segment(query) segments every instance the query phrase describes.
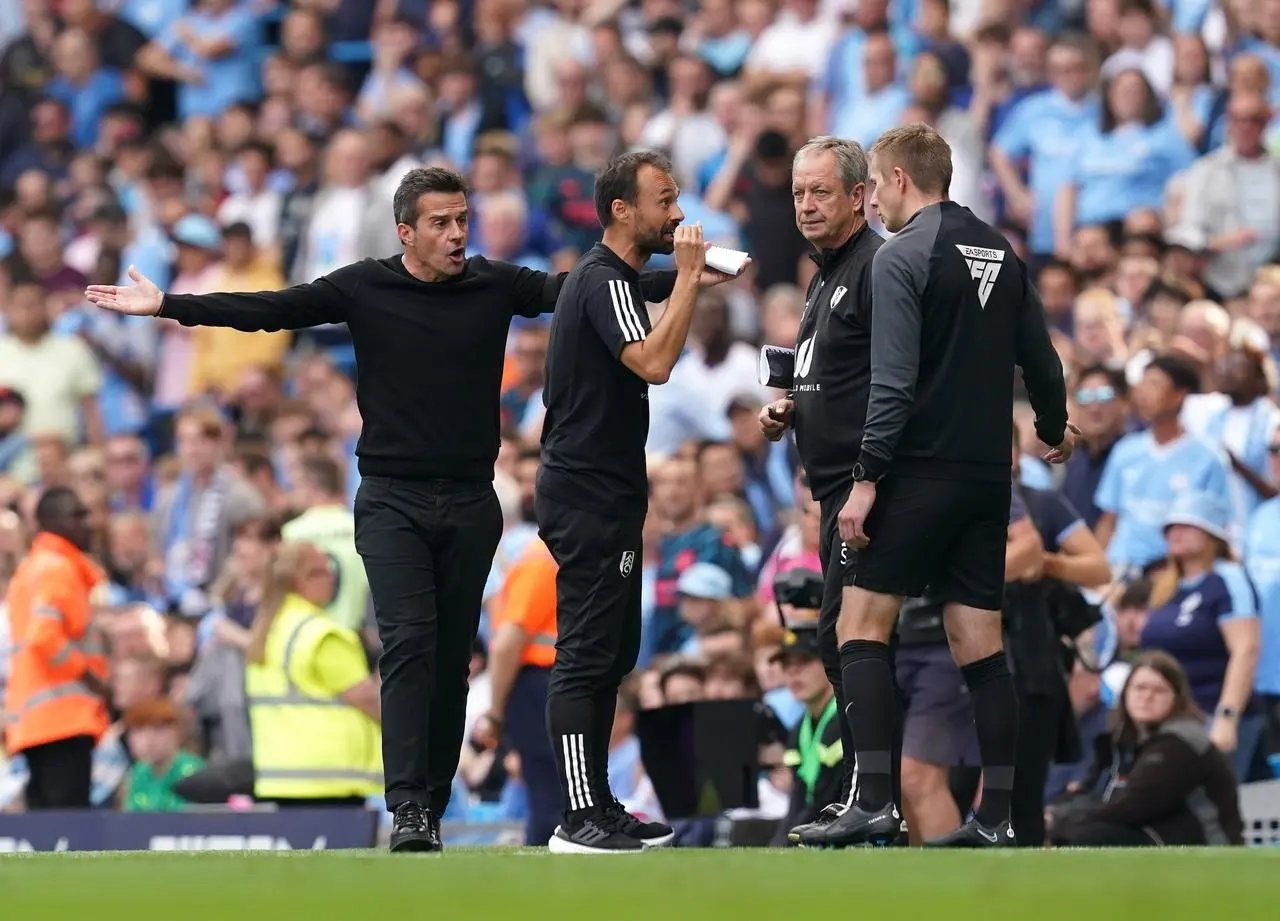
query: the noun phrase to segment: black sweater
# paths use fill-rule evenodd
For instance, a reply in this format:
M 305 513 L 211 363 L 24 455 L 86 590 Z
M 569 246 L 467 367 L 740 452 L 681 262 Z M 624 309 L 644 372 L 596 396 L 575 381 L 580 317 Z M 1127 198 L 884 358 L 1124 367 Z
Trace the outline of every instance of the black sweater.
M 1224 754 L 1214 747 L 1200 721 L 1184 717 L 1169 720 L 1133 749 L 1117 748 L 1110 734 L 1100 735 L 1094 742 L 1094 760 L 1088 777 L 1081 784 L 1080 793 L 1060 807 L 1051 838 L 1059 844 L 1071 844 L 1093 823 L 1106 823 L 1144 829 L 1154 841 L 1172 846 L 1243 845 L 1243 826 L 1233 768 Z
M 1049 335 L 1044 309 L 1023 265 L 1004 237 L 961 206 L 946 201 L 920 209 L 897 235 L 875 251 L 871 274 L 872 302 L 870 386 L 859 460 L 872 480 L 888 472 L 948 480 L 1009 482 L 1015 366 L 1020 367 L 1036 417 L 1037 436 L 1051 446 L 1062 442 L 1067 421 L 1066 392 L 1062 366 Z
M 500 442 L 499 398 L 509 326 L 513 315 L 532 317 L 553 311 L 565 275 L 553 276 L 519 266 L 472 257 L 458 276 L 440 283 L 426 283 L 408 274 L 399 255 L 381 260 L 368 259 L 341 268 L 310 283 L 272 292 L 165 296 L 160 315 L 188 326 L 223 326 L 249 332 L 303 329 L 315 325 L 346 322 L 350 331 L 357 361 L 356 396 L 364 427 L 356 449 L 361 475 L 416 479 L 492 480 Z M 648 301 L 664 301 L 674 288 L 674 271 L 645 274 L 640 280 Z

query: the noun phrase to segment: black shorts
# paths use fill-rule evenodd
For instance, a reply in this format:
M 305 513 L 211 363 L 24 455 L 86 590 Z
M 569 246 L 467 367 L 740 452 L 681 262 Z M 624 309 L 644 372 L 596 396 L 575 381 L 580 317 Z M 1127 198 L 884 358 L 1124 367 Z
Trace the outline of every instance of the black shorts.
M 826 670 L 833 686 L 839 687 L 841 670 L 836 632 L 836 626 L 841 609 L 844 586 L 852 585 L 852 553 L 840 539 L 838 527 L 838 514 L 847 500 L 852 483 L 848 486 L 820 501 L 820 541 L 819 554 L 824 580 L 823 600 L 819 620 L 819 644 Z
M 838 516 L 849 496 L 852 486 L 851 480 L 848 485 L 820 502 L 820 546 L 819 553 L 825 577 L 824 597 L 831 595 L 839 598 L 843 586 L 853 585 L 852 552 L 839 537 Z
M 642 536 L 645 514 L 643 509 L 632 515 L 606 516 L 553 501 L 539 491 L 535 499 L 540 535 L 557 562 L 556 589 L 557 653 L 550 679 L 550 692 L 596 693 L 616 687 L 634 667 L 639 653 L 642 618 Z
M 953 602 L 981 609 L 999 611 L 1003 603 L 1005 549 L 1007 541 L 1012 483 L 956 481 L 890 475 L 878 483 L 876 501 L 864 527 L 870 542 L 865 549 L 849 552 L 850 583 L 876 593 L 908 597 L 928 596 L 944 603 Z

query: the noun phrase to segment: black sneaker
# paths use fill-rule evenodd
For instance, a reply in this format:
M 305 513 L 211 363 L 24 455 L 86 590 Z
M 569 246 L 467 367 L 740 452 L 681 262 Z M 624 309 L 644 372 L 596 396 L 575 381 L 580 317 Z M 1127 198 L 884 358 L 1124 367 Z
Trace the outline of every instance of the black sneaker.
M 821 837 L 829 826 L 839 818 L 848 808 L 844 802 L 827 804 L 813 821 L 796 826 L 790 830 L 787 837 L 789 842 L 794 845 L 805 846 L 817 844 Z
M 557 827 L 548 842 L 549 852 L 556 854 L 618 854 L 643 852 L 646 848 L 644 842 L 621 831 L 617 826 L 618 822 L 606 817 L 588 819 L 576 828 Z
M 390 837 L 390 851 L 406 853 L 411 852 L 439 852 L 443 849 L 438 818 L 429 810 L 415 803 L 409 802 L 400 805 L 394 812 L 393 827 Z
M 605 806 L 605 812 L 616 829 L 629 837 L 639 840 L 648 848 L 657 848 L 669 846 L 674 840 L 676 834 L 670 826 L 659 822 L 643 821 L 626 811 L 620 802 L 615 799 Z
M 1003 822 L 994 828 L 989 828 L 972 818 L 952 833 L 923 842 L 926 848 L 966 848 L 970 849 L 1009 848 L 1017 847 L 1015 832 L 1008 821 Z
M 856 804 L 844 810 L 842 814 L 820 831 L 811 836 L 812 840 L 807 846 L 838 848 L 857 846 L 885 847 L 895 844 L 901 833 L 902 817 L 895 805 L 891 803 L 873 812 L 865 810 Z

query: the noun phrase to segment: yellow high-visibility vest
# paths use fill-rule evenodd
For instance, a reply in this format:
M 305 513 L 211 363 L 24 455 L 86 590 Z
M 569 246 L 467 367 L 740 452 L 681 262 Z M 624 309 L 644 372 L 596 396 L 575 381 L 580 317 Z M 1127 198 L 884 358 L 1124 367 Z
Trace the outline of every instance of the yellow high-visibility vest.
M 318 646 L 326 637 L 337 636 L 359 648 L 359 640 L 355 632 L 335 624 L 325 613 L 299 596 L 288 595 L 268 634 L 263 663 L 246 664 L 246 691 L 250 712 L 256 797 L 274 799 L 301 799 L 364 796 L 383 792 L 380 726 L 366 714 L 333 696 L 332 691 L 320 686 L 309 669 Z

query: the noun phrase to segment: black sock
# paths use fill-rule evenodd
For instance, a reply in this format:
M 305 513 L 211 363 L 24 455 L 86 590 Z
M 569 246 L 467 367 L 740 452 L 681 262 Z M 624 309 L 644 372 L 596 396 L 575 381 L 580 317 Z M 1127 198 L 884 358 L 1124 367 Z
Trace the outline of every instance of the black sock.
M 591 768 L 596 758 L 594 707 L 593 698 L 560 693 L 547 696 L 547 723 L 550 742 L 556 763 L 564 807 L 563 816 L 565 825 L 575 828 L 603 806 L 597 785 L 592 782 L 594 772 Z
M 993 827 L 1009 819 L 1017 739 L 1017 698 L 1005 655 L 1002 651 L 961 668 L 972 702 L 983 771 L 982 794 L 975 818 L 984 826 Z
M 857 793 L 858 804 L 865 810 L 877 811 L 892 801 L 893 793 L 892 753 L 899 709 L 895 684 L 890 665 L 891 660 L 889 646 L 877 641 L 853 640 L 842 645 L 840 651 L 846 714 L 855 744 L 858 770 Z

